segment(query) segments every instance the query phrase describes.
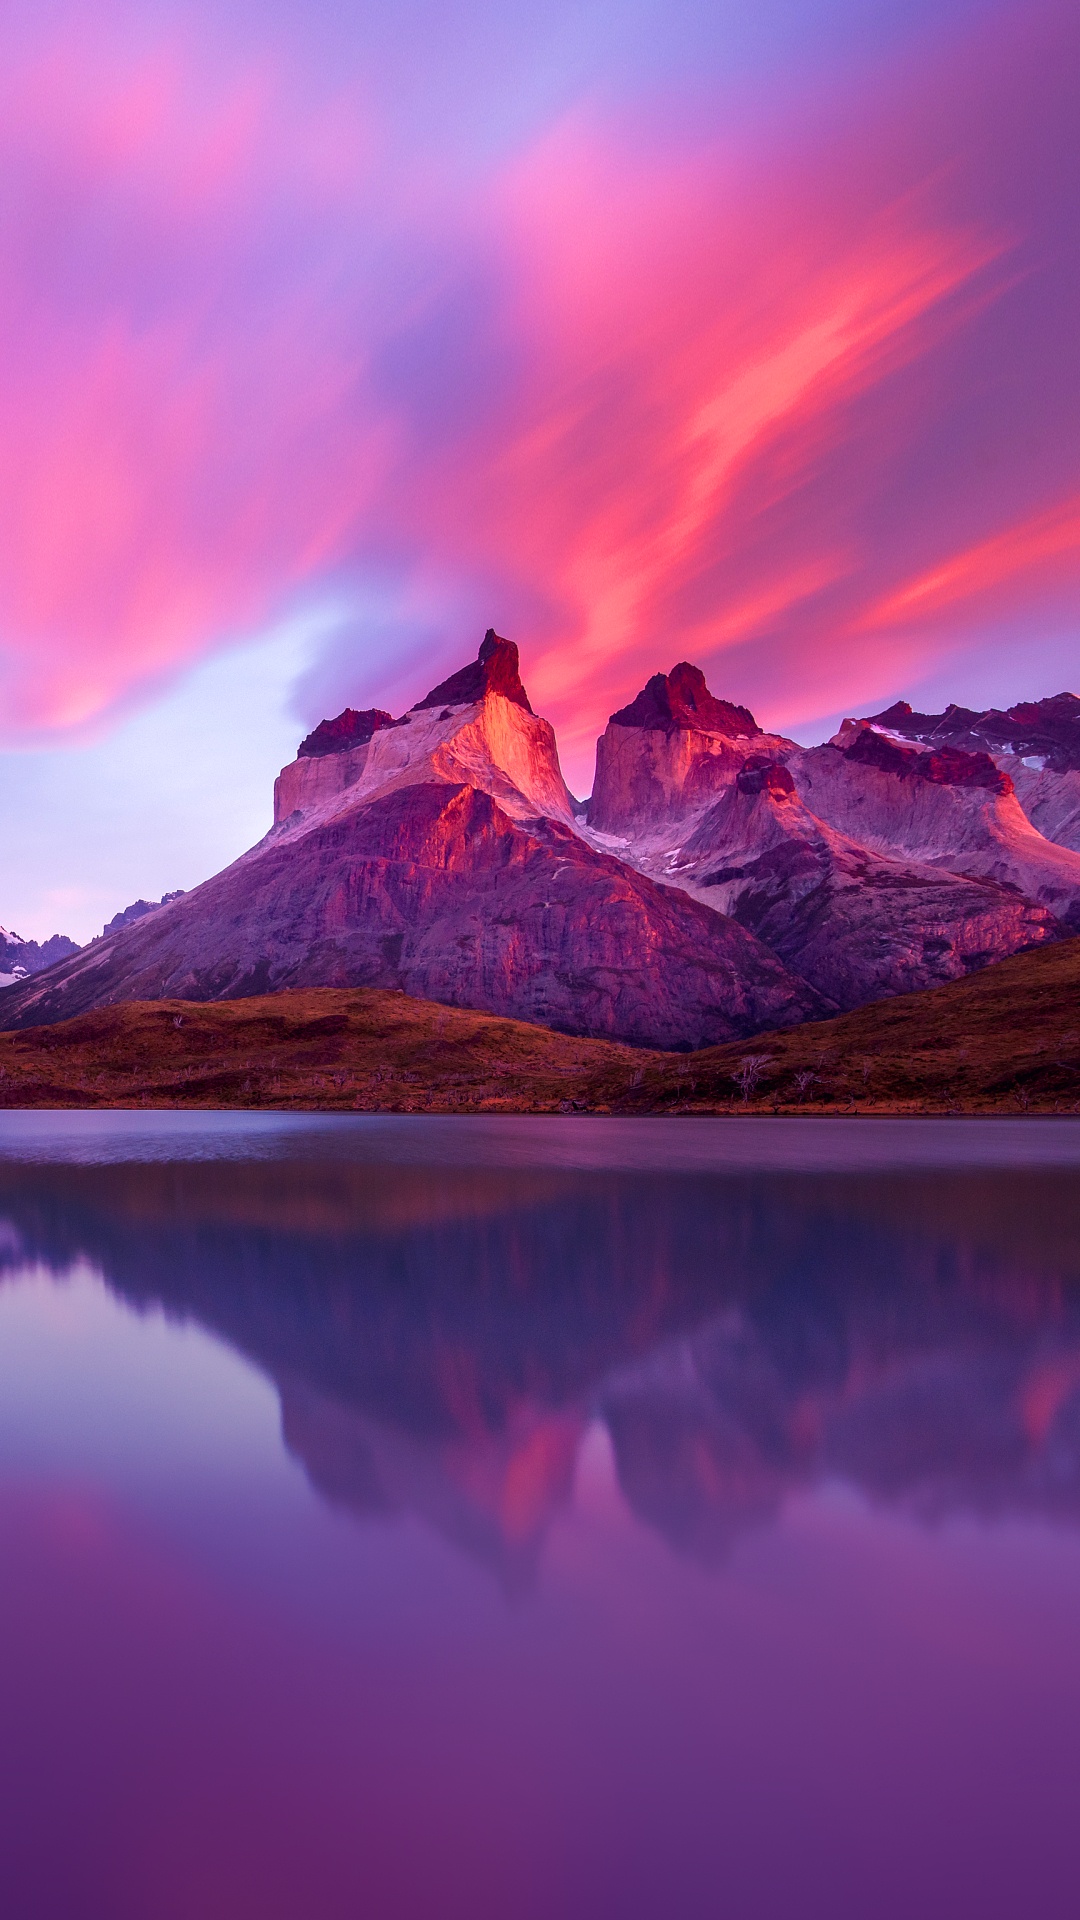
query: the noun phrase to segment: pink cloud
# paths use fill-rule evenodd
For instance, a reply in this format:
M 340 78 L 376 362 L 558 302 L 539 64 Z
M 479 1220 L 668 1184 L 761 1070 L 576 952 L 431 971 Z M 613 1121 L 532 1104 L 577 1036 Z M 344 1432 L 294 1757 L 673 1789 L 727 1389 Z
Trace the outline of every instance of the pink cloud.
M 652 671 L 688 654 L 775 724 L 892 694 L 969 639 L 997 610 L 1076 602 L 1077 350 L 1070 285 L 1076 246 L 1066 168 L 1078 32 L 1062 7 L 986 19 L 977 43 L 933 43 L 904 67 L 776 124 L 717 137 L 683 130 L 676 96 L 634 113 L 590 102 L 468 166 L 405 140 L 375 80 L 303 67 L 282 37 L 250 55 L 241 34 L 213 59 L 183 32 L 79 44 L 43 28 L 10 63 L 0 94 L 7 274 L 0 292 L 0 673 L 9 735 L 82 727 L 297 602 L 378 582 L 434 634 L 431 680 L 491 621 L 523 643 L 534 700 L 552 715 L 579 770 L 606 715 Z M 366 668 L 337 665 L 343 704 Z
M 326 168 L 325 127 L 290 120 L 268 79 L 243 74 L 209 101 L 176 53 L 128 65 L 49 55 L 10 79 L 3 160 L 24 189 L 10 219 L 13 268 L 0 295 L 0 615 L 9 726 L 34 730 L 78 726 L 212 647 L 255 625 L 341 554 L 377 472 L 381 443 L 377 420 L 358 435 L 348 414 L 359 374 L 355 345 L 334 306 L 334 225 L 343 208 Z M 281 237 L 264 226 L 267 198 L 279 219 L 285 195 L 316 238 L 306 271 L 291 278 L 289 258 L 273 259 Z M 366 185 L 355 137 L 351 193 Z

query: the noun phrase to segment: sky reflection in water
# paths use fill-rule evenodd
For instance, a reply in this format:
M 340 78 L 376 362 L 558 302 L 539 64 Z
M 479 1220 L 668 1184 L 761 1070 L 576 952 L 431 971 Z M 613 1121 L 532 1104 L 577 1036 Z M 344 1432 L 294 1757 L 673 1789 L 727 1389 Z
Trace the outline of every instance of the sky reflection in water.
M 1075 1811 L 1080 1755 L 1080 1130 L 1067 1124 L 924 1127 L 541 1123 L 257 1123 L 214 1116 L 3 1116 L 0 1137 L 0 1910 L 23 1920 L 267 1920 L 713 1917 L 1075 1914 L 1080 1873 Z

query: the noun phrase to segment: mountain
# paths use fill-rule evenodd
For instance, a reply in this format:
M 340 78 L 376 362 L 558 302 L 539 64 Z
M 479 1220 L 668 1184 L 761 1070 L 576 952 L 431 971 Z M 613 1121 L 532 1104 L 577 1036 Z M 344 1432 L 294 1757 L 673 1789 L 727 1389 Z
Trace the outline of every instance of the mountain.
M 489 630 L 474 662 L 435 688 L 398 721 L 374 709 L 364 713 L 346 712 L 316 729 L 302 744 L 297 759 L 283 770 L 275 784 L 274 819 L 280 837 L 306 833 L 317 816 L 322 821 L 400 788 L 428 782 L 469 786 L 491 795 L 513 820 L 549 818 L 573 824 L 574 806 L 562 776 L 552 725 L 533 713 L 520 679 L 517 647 Z
M 597 746 L 596 775 L 586 823 L 596 835 L 609 836 L 613 847 L 632 843 L 637 851 L 655 851 L 664 841 L 670 850 L 671 833 L 696 815 L 733 781 L 749 755 L 790 751 L 795 743 L 763 732 L 747 709 L 712 697 L 701 670 L 683 662 L 666 674 L 655 675 L 631 704 L 613 714 Z
M 1080 698 L 1066 691 L 1037 702 L 1023 702 L 1005 710 L 989 709 L 979 713 L 952 704 L 936 716 L 914 712 L 908 703 L 901 701 L 873 719 L 872 724 L 915 742 L 985 751 L 1012 777 L 1019 803 L 1034 827 L 1049 839 L 1080 852 Z
M 553 727 L 531 707 L 514 644 L 489 629 L 476 656 L 397 717 L 379 708 L 347 708 L 313 728 L 275 782 L 273 827 L 260 843 L 192 893 L 133 903 L 91 947 L 0 991 L 0 1026 L 31 1027 L 125 1000 L 219 1000 L 290 989 L 371 987 L 524 1020 L 565 1032 L 662 1049 L 700 1049 L 957 980 L 993 962 L 1080 930 L 1080 849 L 1067 844 L 1080 803 L 1080 700 L 1067 694 L 1001 711 L 918 714 L 902 703 L 871 719 L 847 720 L 831 741 L 813 748 L 762 728 L 747 707 L 713 695 L 700 668 L 685 661 L 655 676 L 611 718 L 598 744 L 595 789 L 582 808 L 564 784 Z
M 17 934 L 0 927 L 0 986 L 47 969 L 60 960 L 79 951 L 77 943 L 64 935 L 55 935 L 41 943 L 24 939 Z
M 1057 937 L 1057 925 L 1050 911 L 996 884 L 962 879 L 924 864 L 887 858 L 830 827 L 804 805 L 787 766 L 751 756 L 730 787 L 701 818 L 668 872 L 682 885 L 748 927 L 832 1002 L 845 1010 L 888 995 L 936 986 L 1029 946 Z
M 936 748 L 900 744 L 864 721 L 847 722 L 828 745 L 790 755 L 787 762 L 801 798 L 823 821 L 872 848 L 911 857 L 958 874 L 997 881 L 1048 908 L 1066 925 L 1080 932 L 1080 854 L 1049 840 L 1035 829 L 1020 807 L 1012 778 L 988 754 L 952 747 Z
M 305 990 L 200 1004 L 175 1000 L 105 1006 L 59 1024 L 0 1034 L 0 1108 L 166 1107 L 506 1114 L 587 1111 L 617 1114 L 834 1111 L 885 1112 L 1071 1112 L 1080 1108 L 1080 937 L 1014 955 L 971 976 L 930 990 L 894 996 L 840 1016 L 694 1053 L 648 1053 L 606 1040 L 571 1038 L 544 1028 L 378 990 Z
M 883 713 L 871 717 L 873 725 L 925 744 L 1020 758 L 1038 758 L 1053 772 L 1080 771 L 1080 698 L 1067 691 L 1036 702 L 1021 702 L 1006 710 L 989 709 L 979 712 L 951 704 L 939 715 L 915 713 L 907 702 L 899 701 Z
M 176 890 L 165 894 L 158 902 L 150 902 L 140 898 L 118 913 L 104 926 L 102 935 L 97 938 L 105 937 L 135 923 L 161 907 L 182 896 L 183 890 Z
M 649 1046 L 697 1047 L 806 1019 L 827 1009 L 821 998 L 745 928 L 590 845 L 576 832 L 551 725 L 533 715 L 518 674 L 517 649 L 489 630 L 476 661 L 434 689 L 393 726 L 380 726 L 336 752 L 302 754 L 278 778 L 275 826 L 262 842 L 221 874 L 33 982 L 0 996 L 0 1024 L 31 1027 L 122 1000 L 231 998 L 288 987 L 375 986 L 530 1020 L 570 1033 L 615 1038 Z
M 878 749 L 921 769 L 930 759 L 913 749 L 900 749 L 860 722 L 872 751 L 803 750 L 793 741 L 763 732 L 747 709 L 712 698 L 702 674 L 685 663 L 651 679 L 637 699 L 613 715 L 598 745 L 596 786 L 588 812 L 588 837 L 657 880 L 680 887 L 752 930 L 795 971 L 842 1009 L 938 984 L 1059 934 L 1058 915 L 1068 916 L 1077 902 L 1075 858 L 1036 836 L 1014 800 L 985 820 L 987 793 L 981 787 L 961 822 L 971 868 L 952 871 L 957 847 L 942 816 L 933 852 L 924 854 L 915 831 L 906 838 L 895 801 L 908 788 L 879 778 Z M 984 756 L 954 753 L 945 772 L 960 785 L 987 776 L 996 795 L 1012 785 Z M 847 775 L 850 795 L 826 790 L 826 775 Z
M 82 951 L 78 943 L 66 936 L 56 935 L 41 943 L 26 940 L 0 927 L 0 987 L 15 984 L 26 977 L 37 974 Z M 157 903 L 138 900 L 112 918 L 102 931 L 106 936 L 134 923 L 149 913 L 179 897 L 179 893 L 168 893 Z

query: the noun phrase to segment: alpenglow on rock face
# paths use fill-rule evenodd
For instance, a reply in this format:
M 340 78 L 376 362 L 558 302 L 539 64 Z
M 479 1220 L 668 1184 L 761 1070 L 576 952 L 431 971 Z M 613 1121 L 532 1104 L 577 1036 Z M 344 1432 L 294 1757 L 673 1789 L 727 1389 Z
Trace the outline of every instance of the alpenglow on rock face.
M 1073 695 L 993 717 L 1007 750 L 954 708 L 936 717 L 893 708 L 877 722 L 848 720 L 829 743 L 811 748 L 763 730 L 746 707 L 713 696 L 700 670 L 685 663 L 652 677 L 634 700 L 614 713 L 597 747 L 597 779 L 584 822 L 563 781 L 554 731 L 530 706 L 513 643 L 488 630 L 476 659 L 441 682 L 401 716 L 348 708 L 310 733 L 275 785 L 274 827 L 254 849 L 191 894 L 129 909 L 90 947 L 0 992 L 0 1026 L 34 1026 L 119 1000 L 231 998 L 293 986 L 376 986 L 546 1024 L 567 1032 L 682 1049 L 743 1037 L 890 995 L 933 986 L 1080 927 L 1080 852 L 1068 841 L 1080 774 L 1068 761 Z M 1053 735 L 1059 764 L 1030 766 L 1011 747 Z M 1054 832 L 1037 831 L 1027 779 L 1040 781 L 1038 804 Z
M 378 986 L 536 1021 L 567 1031 L 670 1047 L 699 1046 L 812 1017 L 828 1005 L 745 928 L 587 844 L 576 831 L 551 727 L 533 713 L 518 679 L 516 649 L 488 633 L 479 660 L 359 746 L 300 758 L 278 780 L 277 823 L 263 842 L 215 878 L 49 975 L 37 990 L 0 1001 L 0 1021 L 9 1026 L 37 1025 L 122 999 L 234 997 L 289 986 Z
M 868 847 L 970 877 L 994 881 L 1043 906 L 1074 931 L 1080 931 L 1080 853 L 1048 840 L 1034 828 L 1020 806 L 1011 777 L 987 755 L 953 748 L 914 750 L 881 736 L 865 722 L 846 723 L 832 743 L 791 756 L 788 762 L 802 799 L 823 821 Z
M 488 628 L 475 662 L 461 669 L 439 684 L 416 705 L 418 711 L 442 705 L 449 707 L 481 701 L 491 694 L 498 694 L 531 715 L 533 711 L 520 677 L 518 647 Z
M 847 1010 L 884 996 L 941 985 L 993 960 L 1057 936 L 1056 922 L 1049 910 L 991 882 L 979 882 L 871 851 L 815 816 L 798 795 L 789 768 L 774 763 L 757 766 L 751 758 L 734 783 L 702 817 L 679 853 L 677 880 L 698 898 L 712 903 L 750 929 L 822 993 Z
M 668 733 L 683 730 L 751 738 L 763 732 L 748 709 L 714 697 L 709 690 L 703 672 L 686 661 L 677 665 L 667 674 L 655 674 L 631 703 L 611 716 L 610 725 L 639 728 Z
M 325 722 L 302 745 L 298 759 L 282 770 L 275 785 L 274 819 L 277 830 L 298 831 L 313 820 L 400 786 L 431 779 L 474 784 L 493 795 L 514 818 L 550 817 L 572 822 L 574 806 L 562 776 L 554 732 L 548 722 L 534 715 L 520 678 L 517 646 L 488 630 L 476 661 L 436 687 L 398 720 L 374 712 L 355 716 L 365 724 L 351 741 L 343 721 Z M 340 745 L 305 754 L 303 748 L 318 739 L 328 740 L 337 728 Z
M 597 745 L 596 778 L 586 817 L 592 832 L 613 837 L 613 850 L 622 835 L 635 845 L 664 841 L 670 847 L 672 829 L 687 823 L 733 781 L 751 752 L 785 749 L 793 744 L 764 734 L 748 709 L 713 697 L 700 670 L 683 662 L 667 673 L 653 676 L 632 703 L 614 713 Z

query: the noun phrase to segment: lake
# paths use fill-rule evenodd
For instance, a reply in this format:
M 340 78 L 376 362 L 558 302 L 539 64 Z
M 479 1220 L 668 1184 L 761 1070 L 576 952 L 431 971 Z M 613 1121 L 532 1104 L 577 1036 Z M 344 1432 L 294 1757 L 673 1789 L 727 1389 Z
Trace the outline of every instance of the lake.
M 1069 1121 L 497 1120 L 0 1113 L 0 1907 L 11 1920 L 765 1920 L 997 1920 L 1077 1914 L 1080 1892 L 1080 1123 Z

